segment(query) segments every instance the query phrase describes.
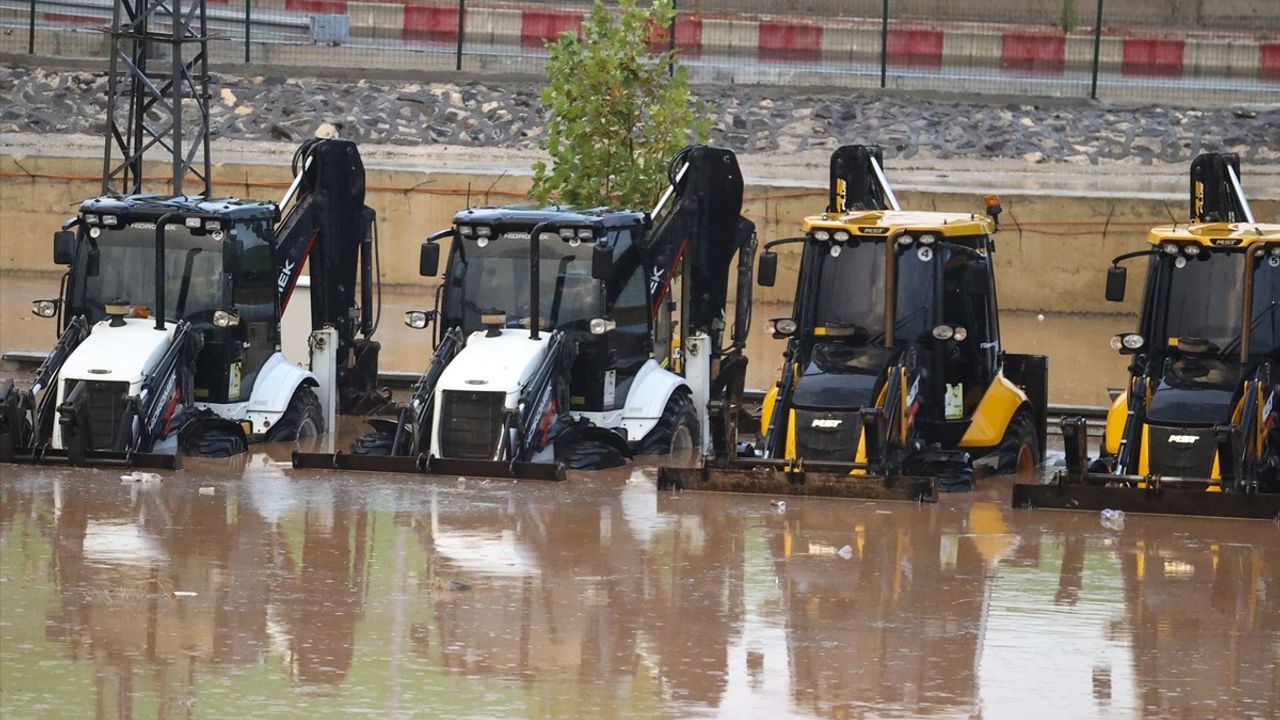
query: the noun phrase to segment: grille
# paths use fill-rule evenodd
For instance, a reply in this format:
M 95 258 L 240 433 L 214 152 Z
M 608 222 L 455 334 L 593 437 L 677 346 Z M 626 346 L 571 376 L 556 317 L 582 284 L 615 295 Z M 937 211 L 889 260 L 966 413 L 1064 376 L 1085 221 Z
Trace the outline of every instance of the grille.
M 96 450 L 110 450 L 115 440 L 116 428 L 125 410 L 129 384 L 125 382 L 99 381 L 82 380 L 77 382 L 86 386 L 85 407 L 89 421 L 89 448 Z M 71 389 L 77 381 L 68 381 L 67 395 Z
M 796 450 L 800 458 L 819 460 L 845 461 L 852 462 L 855 458 L 861 431 L 861 421 L 858 415 L 848 412 L 840 412 L 808 410 L 796 408 L 795 412 L 796 420 Z
M 442 400 L 440 436 L 441 454 L 448 458 L 489 459 L 496 445 L 502 427 L 505 393 L 495 392 L 444 391 Z
M 1148 425 L 1148 455 L 1149 473 L 1159 475 L 1208 478 L 1211 471 L 1216 452 L 1216 441 L 1212 430 L 1203 428 L 1185 428 Z

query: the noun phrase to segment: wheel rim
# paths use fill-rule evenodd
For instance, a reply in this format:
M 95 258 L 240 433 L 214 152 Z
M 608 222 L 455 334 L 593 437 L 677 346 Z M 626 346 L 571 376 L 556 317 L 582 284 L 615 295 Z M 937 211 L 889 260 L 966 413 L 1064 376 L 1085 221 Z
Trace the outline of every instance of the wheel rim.
M 297 430 L 296 439 L 300 440 L 317 437 L 319 434 L 318 424 L 314 418 L 307 416 L 302 419 Z

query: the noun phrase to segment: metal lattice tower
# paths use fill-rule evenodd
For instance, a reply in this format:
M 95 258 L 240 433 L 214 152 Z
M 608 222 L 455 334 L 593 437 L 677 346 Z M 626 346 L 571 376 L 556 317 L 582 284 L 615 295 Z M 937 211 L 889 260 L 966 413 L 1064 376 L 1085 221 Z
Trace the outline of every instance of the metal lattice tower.
M 116 0 L 112 19 L 106 135 L 103 168 L 103 193 L 136 194 L 142 192 L 144 177 L 143 159 L 150 150 L 154 156 L 165 150 L 171 163 L 173 195 L 185 194 L 188 180 L 199 181 L 199 189 L 190 187 L 192 194 L 211 194 L 208 103 L 207 32 L 205 0 Z

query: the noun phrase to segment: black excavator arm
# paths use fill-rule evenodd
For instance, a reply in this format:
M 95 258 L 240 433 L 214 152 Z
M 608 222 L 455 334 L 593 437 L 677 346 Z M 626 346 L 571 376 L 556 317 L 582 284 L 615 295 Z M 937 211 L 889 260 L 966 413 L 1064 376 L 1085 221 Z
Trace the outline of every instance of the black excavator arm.
M 380 312 L 380 291 L 377 268 L 377 229 L 375 212 L 365 205 L 365 171 L 354 142 L 332 139 L 315 139 L 305 142 L 295 154 L 293 161 L 294 182 L 281 205 L 290 208 L 276 230 L 273 258 L 278 272 L 277 291 L 282 315 L 289 304 L 305 265 L 310 269 L 311 328 L 334 327 L 339 335 L 337 388 L 339 413 L 356 414 L 371 412 L 387 402 L 376 390 L 379 343 L 371 339 L 376 329 Z
M 654 269 L 650 283 L 651 312 L 655 317 L 669 299 L 674 278 L 680 273 L 680 346 L 685 348 L 688 336 L 703 332 L 710 338 L 713 363 L 709 415 L 716 455 L 725 456 L 734 454 L 747 362 L 744 351 L 750 327 L 753 283 L 752 266 L 756 245 L 755 224 L 741 215 L 744 183 L 734 152 L 707 146 L 689 146 L 675 155 L 668 167 L 669 186 L 651 214 L 655 224 L 642 243 Z M 727 348 L 724 341 L 725 317 L 731 273 L 736 259 L 736 295 L 734 299 L 734 321 Z

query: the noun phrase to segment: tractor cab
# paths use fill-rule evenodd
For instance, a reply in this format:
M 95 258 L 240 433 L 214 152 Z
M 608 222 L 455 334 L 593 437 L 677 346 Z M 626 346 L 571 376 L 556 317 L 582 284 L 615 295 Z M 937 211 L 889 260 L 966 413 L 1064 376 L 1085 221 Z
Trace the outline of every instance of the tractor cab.
M 955 447 L 967 433 L 986 391 L 999 374 L 999 334 L 990 254 L 993 223 L 987 217 L 967 214 L 873 210 L 805 218 L 804 245 L 792 317 L 773 321 L 775 337 L 794 337 L 798 377 L 794 392 L 794 449 L 800 457 L 819 459 L 851 458 L 858 446 L 861 409 L 875 406 L 894 365 L 904 363 L 920 369 L 919 384 L 910 390 L 920 403 L 914 420 L 926 437 Z
M 54 302 L 38 301 L 32 309 L 59 312 L 65 322 L 82 315 L 92 329 L 135 326 L 162 329 L 184 322 L 199 338 L 194 381 L 195 400 L 204 403 L 233 403 L 246 401 L 255 377 L 279 344 L 279 313 L 276 290 L 277 276 L 272 257 L 277 208 L 273 203 L 139 196 L 97 198 L 84 202 L 72 228 L 55 234 L 55 261 L 68 266 L 62 299 Z
M 456 215 L 439 312 L 442 322 L 436 327 L 458 327 L 466 337 L 475 333 L 529 335 L 535 324 L 540 333 L 562 332 L 574 347 L 569 400 L 574 411 L 605 412 L 623 406 L 632 381 L 654 353 L 653 319 L 649 312 L 651 267 L 640 244 L 650 225 L 644 213 L 625 211 L 562 211 L 558 209 L 483 208 L 464 211 Z M 536 242 L 530 234 L 539 227 Z M 424 246 L 424 253 L 436 252 Z

